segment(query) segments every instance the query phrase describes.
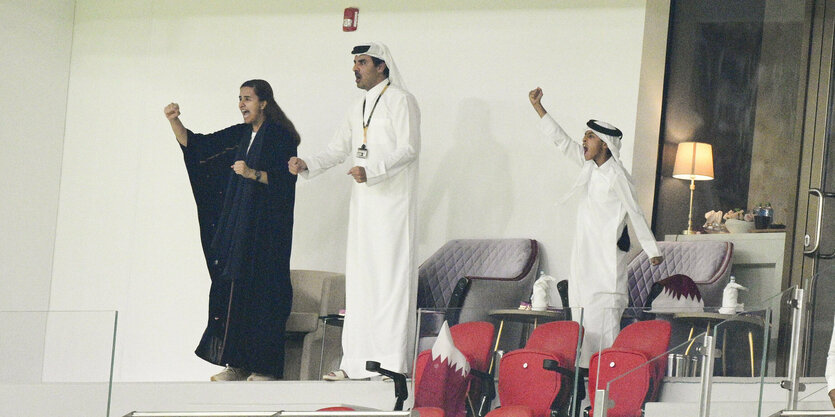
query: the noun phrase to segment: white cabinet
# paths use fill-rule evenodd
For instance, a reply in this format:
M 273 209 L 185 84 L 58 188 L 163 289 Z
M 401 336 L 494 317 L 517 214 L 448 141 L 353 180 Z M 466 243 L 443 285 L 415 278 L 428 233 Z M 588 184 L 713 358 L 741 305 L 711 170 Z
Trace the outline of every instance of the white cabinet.
M 712 240 L 732 242 L 734 246 L 733 250 L 732 273 L 736 278 L 737 282 L 750 290 L 739 292 L 739 301 L 745 304 L 745 309 L 750 311 L 772 308 L 773 323 L 780 323 L 780 298 L 776 296 L 781 292 L 786 232 L 781 232 L 762 233 L 712 234 L 680 235 L 665 235 L 665 241 L 687 241 Z M 767 375 L 775 375 L 778 331 L 773 326 L 769 343 L 768 366 Z
M 687 241 L 712 240 L 733 242 L 734 247 L 732 269 L 732 273 L 736 278 L 737 282 L 749 289 L 740 293 L 740 301 L 745 303 L 746 309 L 772 307 L 776 306 L 777 301 L 765 301 L 781 292 L 786 232 L 780 232 L 768 233 L 710 234 L 680 235 L 665 235 L 665 241 Z

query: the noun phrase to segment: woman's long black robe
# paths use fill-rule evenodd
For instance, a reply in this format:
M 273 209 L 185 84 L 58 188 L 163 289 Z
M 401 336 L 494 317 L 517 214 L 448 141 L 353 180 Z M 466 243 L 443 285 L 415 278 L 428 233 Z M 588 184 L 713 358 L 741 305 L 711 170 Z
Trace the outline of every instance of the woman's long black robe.
M 285 325 L 291 309 L 292 295 L 289 267 L 291 248 L 296 177 L 287 172 L 287 161 L 296 154 L 296 144 L 289 132 L 277 124 L 265 122 L 258 131 L 249 152 L 246 151 L 252 133 L 250 124 L 239 124 L 211 134 L 204 135 L 188 132 L 187 146 L 182 148 L 197 207 L 203 249 L 212 282 L 210 291 L 208 324 L 195 354 L 209 362 L 282 377 L 283 371 Z M 266 172 L 269 184 L 262 184 L 235 174 L 230 167 L 237 160 L 245 160 L 250 168 Z

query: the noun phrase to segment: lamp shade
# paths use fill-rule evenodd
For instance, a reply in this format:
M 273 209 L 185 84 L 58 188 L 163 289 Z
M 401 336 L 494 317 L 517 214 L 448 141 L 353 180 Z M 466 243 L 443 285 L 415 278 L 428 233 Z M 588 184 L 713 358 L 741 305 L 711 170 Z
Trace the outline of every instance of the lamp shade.
M 710 180 L 714 179 L 712 148 L 711 144 L 696 142 L 683 142 L 678 145 L 675 163 L 673 170 L 673 177 L 678 179 L 691 180 Z

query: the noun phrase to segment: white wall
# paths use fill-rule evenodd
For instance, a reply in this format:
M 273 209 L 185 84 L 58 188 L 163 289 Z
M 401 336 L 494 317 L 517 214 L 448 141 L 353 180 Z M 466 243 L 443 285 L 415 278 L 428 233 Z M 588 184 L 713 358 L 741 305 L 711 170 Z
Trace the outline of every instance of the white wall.
M 0 357 L 4 358 L 0 367 L 0 381 L 35 382 L 41 379 L 47 318 L 47 314 L 30 312 L 47 310 L 49 303 L 53 249 L 55 234 L 72 36 L 74 1 L 54 0 L 0 0 L 0 148 L 0 271 Z
M 48 306 L 58 198 L 72 35 L 74 1 L 30 0 L 5 0 L 0 3 L 0 111 L 0 192 L 3 196 L 0 203 L 0 310 L 45 310 Z
M 647 215 L 647 221 L 651 223 L 651 216 L 654 202 L 663 92 L 666 59 L 667 37 L 669 24 L 670 0 L 649 0 L 646 5 L 646 12 L 637 109 L 635 133 L 636 140 L 633 149 L 633 158 L 632 177 L 638 193 L 639 204 Z
M 236 100 L 240 83 L 252 77 L 270 80 L 279 102 L 302 134 L 301 154 L 316 152 L 324 147 L 352 101 L 362 95 L 353 85 L 350 48 L 366 40 L 380 39 L 389 45 L 408 86 L 417 98 L 422 110 L 419 259 L 424 259 L 450 238 L 529 237 L 541 242 L 546 262 L 543 268 L 556 276 L 566 276 L 575 205 L 555 206 L 556 199 L 569 189 L 578 171 L 541 138 L 536 127 L 537 119 L 527 100 L 527 91 L 536 86 L 544 87 L 546 107 L 578 138 L 588 117 L 610 120 L 626 133 L 622 160 L 631 162 L 644 29 L 645 1 L 597 2 L 582 1 L 458 2 L 453 6 L 438 0 L 405 7 L 384 1 L 228 2 L 115 1 L 106 3 L 80 0 L 76 11 L 60 200 L 50 309 L 119 309 L 116 380 L 204 380 L 214 369 L 191 354 L 204 327 L 209 282 L 200 250 L 194 204 L 179 150 L 161 110 L 170 100 L 180 103 L 185 124 L 196 131 L 210 132 L 240 121 Z M 346 166 L 298 186 L 292 267 L 343 271 L 349 189 Z M 351 5 L 360 7 L 359 30 L 353 34 L 340 31 L 342 8 Z

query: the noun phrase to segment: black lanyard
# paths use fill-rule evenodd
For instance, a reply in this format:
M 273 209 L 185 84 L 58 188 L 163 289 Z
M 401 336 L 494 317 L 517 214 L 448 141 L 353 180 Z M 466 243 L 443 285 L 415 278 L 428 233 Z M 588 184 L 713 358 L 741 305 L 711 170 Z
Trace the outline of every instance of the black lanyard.
M 367 130 L 372 118 L 374 112 L 380 99 L 387 89 L 391 84 L 390 80 L 387 85 L 386 85 L 378 96 L 372 108 L 367 121 L 363 120 L 363 145 L 367 144 Z M 364 114 L 366 103 L 365 98 L 363 102 L 362 114 L 364 120 Z

